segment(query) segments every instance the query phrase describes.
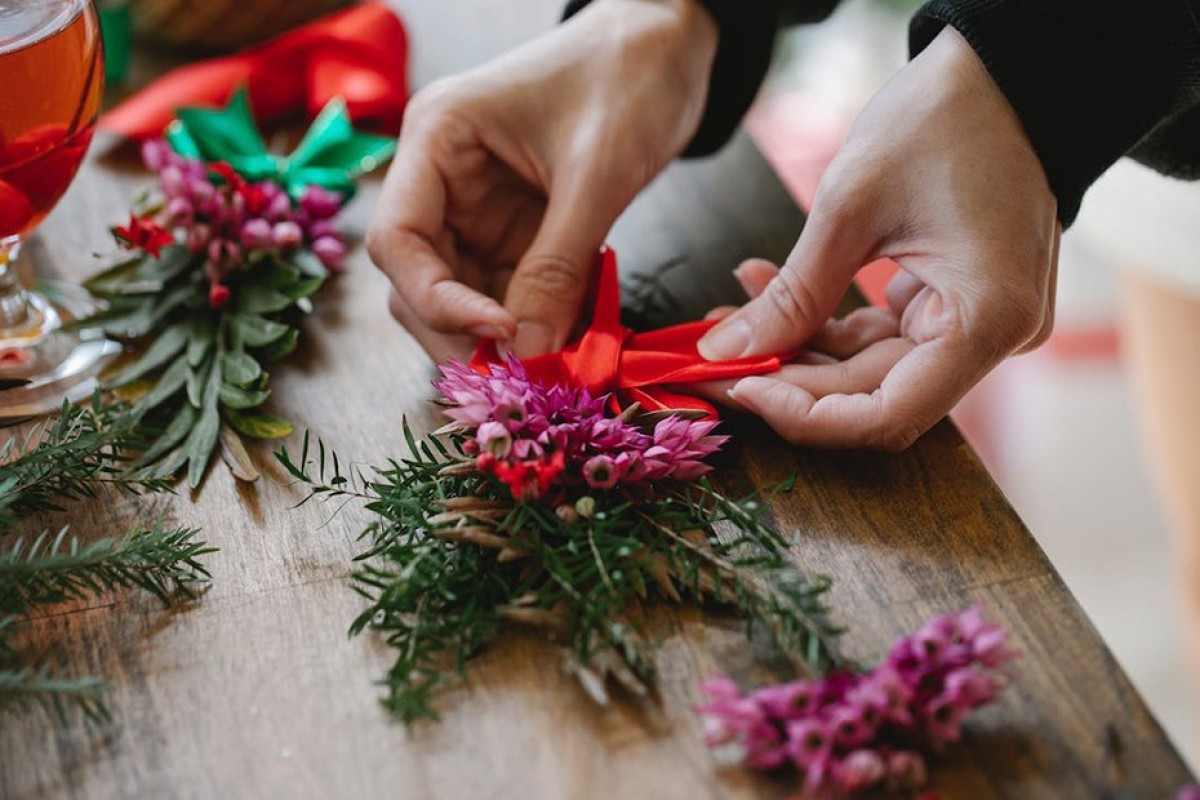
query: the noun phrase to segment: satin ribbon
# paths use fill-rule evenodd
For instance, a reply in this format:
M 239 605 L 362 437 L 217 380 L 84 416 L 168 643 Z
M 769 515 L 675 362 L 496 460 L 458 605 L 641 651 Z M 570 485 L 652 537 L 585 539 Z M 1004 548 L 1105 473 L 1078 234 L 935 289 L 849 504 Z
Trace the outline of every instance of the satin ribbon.
M 611 392 L 609 404 L 614 413 L 636 401 L 644 411 L 692 410 L 702 412 L 707 418 L 717 419 L 716 408 L 705 399 L 671 388 L 680 385 L 778 372 L 783 362 L 779 356 L 756 356 L 724 361 L 707 361 L 697 350 L 696 343 L 717 321 L 697 321 L 639 333 L 623 326 L 620 321 L 620 293 L 615 252 L 606 246 L 600 253 L 599 280 L 593 320 L 582 337 L 559 352 L 522 360 L 529 377 L 544 384 L 562 383 L 586 389 L 595 396 Z M 495 340 L 482 340 L 472 358 L 471 367 L 486 375 L 490 364 L 502 362 Z
M 246 90 L 239 87 L 224 109 L 182 108 L 177 110 L 177 119 L 167 127 L 166 138 L 176 152 L 190 158 L 228 163 L 239 175 L 252 182 L 270 180 L 283 186 L 298 201 L 306 187 L 314 184 L 349 197 L 355 192 L 355 179 L 388 160 L 395 151 L 395 139 L 360 133 L 354 129 L 341 98 L 335 98 L 318 115 L 295 150 L 285 157 L 269 153 L 254 120 Z
M 226 102 L 237 87 L 246 85 L 253 100 L 254 117 L 264 123 L 301 112 L 311 120 L 335 98 L 342 97 L 351 120 L 391 134 L 397 134 L 407 97 L 407 35 L 397 15 L 382 2 L 366 2 L 297 28 L 243 53 L 196 62 L 169 72 L 102 116 L 99 128 L 139 140 L 161 136 L 182 106 L 218 106 Z

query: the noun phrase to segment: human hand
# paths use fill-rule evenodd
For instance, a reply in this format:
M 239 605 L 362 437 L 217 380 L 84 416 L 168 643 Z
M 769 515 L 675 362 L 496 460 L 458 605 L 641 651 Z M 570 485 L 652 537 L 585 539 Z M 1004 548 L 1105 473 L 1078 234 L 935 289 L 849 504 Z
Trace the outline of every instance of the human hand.
M 821 181 L 807 225 L 782 270 L 760 261 L 744 263 L 738 274 L 754 299 L 728 316 L 699 342 L 700 352 L 709 359 L 791 352 L 805 345 L 814 354 L 774 375 L 741 379 L 725 398 L 757 414 L 791 442 L 815 446 L 903 450 L 945 415 L 968 389 L 1007 356 L 1043 343 L 1052 328 L 1060 224 L 1056 216 L 1057 204 L 1040 163 L 1016 115 L 964 38 L 948 27 L 870 101 Z M 889 309 L 863 309 L 837 321 L 829 318 L 859 267 L 884 256 L 902 267 L 887 289 Z
M 392 281 L 391 311 L 436 359 L 469 354 L 475 336 L 506 340 L 518 356 L 527 357 L 560 349 L 566 342 L 584 301 L 596 253 L 616 218 L 640 190 L 686 146 L 700 123 L 718 31 L 708 12 L 692 0 L 598 0 L 554 31 L 476 70 L 435 83 L 415 96 L 407 109 L 397 151 L 367 237 L 370 256 Z

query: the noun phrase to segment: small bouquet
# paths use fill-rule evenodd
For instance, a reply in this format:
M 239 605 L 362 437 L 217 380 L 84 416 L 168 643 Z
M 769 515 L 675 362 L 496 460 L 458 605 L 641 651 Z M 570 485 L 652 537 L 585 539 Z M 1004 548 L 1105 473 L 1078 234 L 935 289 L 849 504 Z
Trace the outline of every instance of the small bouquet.
M 432 691 L 511 624 L 537 628 L 569 646 L 569 667 L 597 702 L 607 702 L 607 677 L 642 696 L 654 672 L 642 610 L 651 601 L 710 603 L 738 611 L 792 655 L 818 672 L 836 660 L 832 642 L 837 633 L 821 603 L 829 581 L 803 577 L 788 563 L 788 541 L 760 521 L 755 500 L 738 502 L 721 495 L 704 476 L 712 468 L 705 462 L 727 439 L 712 433 L 716 422 L 678 413 L 642 414 L 635 404 L 615 415 L 606 413 L 609 399 L 580 387 L 533 381 L 520 361 L 511 359 L 479 371 L 459 363 L 445 364 L 436 386 L 450 424 L 419 443 L 408 433 L 411 454 L 366 480 L 351 480 L 321 448 L 315 473 L 307 443 L 297 463 L 283 450 L 281 463 L 316 496 L 358 494 L 377 517 L 367 529 L 354 587 L 370 601 L 351 629 L 383 633 L 397 657 L 385 680 L 387 705 L 406 722 L 433 716 Z
M 736 745 L 742 762 L 754 769 L 775 769 L 790 763 L 801 774 L 805 798 L 842 798 L 859 791 L 883 786 L 894 790 L 919 789 L 927 779 L 926 753 L 939 752 L 960 738 L 962 723 L 971 711 L 992 702 L 1005 684 L 997 669 L 1017 655 L 1006 646 L 1007 631 L 984 619 L 979 604 L 964 611 L 936 617 L 912 635 L 897 640 L 884 662 L 871 671 L 835 670 L 818 679 L 794 681 L 760 688 L 744 696 L 730 679 L 720 676 L 702 685 L 711 701 L 698 709 L 706 720 L 706 736 L 711 746 Z
M 185 469 L 190 485 L 198 486 L 218 443 L 238 478 L 252 480 L 258 476 L 238 435 L 271 439 L 289 434 L 294 426 L 261 410 L 270 393 L 265 366 L 293 352 L 298 340 L 297 314 L 311 311 L 311 299 L 330 273 L 342 271 L 348 247 L 336 224 L 337 213 L 354 192 L 354 178 L 385 160 L 395 144 L 354 131 L 342 105 L 335 101 L 320 114 L 296 150 L 286 158 L 269 154 L 253 122 L 247 96 L 239 90 L 225 110 L 181 109 L 165 140 L 148 141 L 143 147 L 144 163 L 158 174 L 158 190 L 139 199 L 126 224 L 112 229 L 116 241 L 131 256 L 86 283 L 88 289 L 107 304 L 105 310 L 78 324 L 98 328 L 130 345 L 140 354 L 105 381 L 133 400 L 133 414 L 153 422 L 161 432 L 133 465 L 165 477 Z

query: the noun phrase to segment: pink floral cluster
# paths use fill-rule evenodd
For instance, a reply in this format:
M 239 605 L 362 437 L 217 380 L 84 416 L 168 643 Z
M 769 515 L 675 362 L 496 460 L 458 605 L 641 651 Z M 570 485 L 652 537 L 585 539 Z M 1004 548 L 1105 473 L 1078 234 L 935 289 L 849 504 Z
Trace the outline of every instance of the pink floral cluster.
M 729 437 L 710 435 L 716 422 L 687 420 L 674 415 L 659 421 L 649 433 L 621 419 L 605 416 L 606 397 L 592 397 L 586 389 L 559 385 L 544 386 L 530 379 L 521 361 L 511 357 L 506 364 L 493 364 L 486 376 L 455 360 L 441 366 L 443 377 L 434 384 L 448 402 L 445 414 L 472 432 L 465 448 L 474 456 L 477 468 L 506 484 L 516 499 L 558 502 L 570 488 L 585 486 L 593 490 L 626 489 L 665 479 L 692 481 L 712 469 L 703 460 L 717 450 Z
M 178 155 L 161 139 L 145 142 L 142 153 L 145 164 L 157 172 L 165 202 L 161 211 L 151 219 L 131 219 L 130 227 L 115 230 L 126 243 L 157 255 L 147 244 L 162 245 L 179 237 L 192 253 L 204 256 L 203 269 L 210 285 L 209 304 L 217 309 L 227 304 L 231 296 L 226 278 L 236 271 L 246 269 L 264 255 L 288 255 L 307 247 L 329 271 L 342 271 L 348 247 L 332 220 L 343 205 L 343 196 L 314 185 L 308 186 L 296 204 L 279 184 L 268 181 L 249 184 L 226 163 L 207 163 Z
M 970 711 L 993 701 L 1005 684 L 995 670 L 1017 654 L 1006 647 L 1007 631 L 985 619 L 978 603 L 967 610 L 938 617 L 912 635 L 898 640 L 882 664 L 868 673 L 835 672 L 819 680 L 802 680 L 761 688 L 744 696 L 729 678 L 717 678 L 702 685 L 712 701 L 698 709 L 704 717 L 709 745 L 737 742 L 743 748 L 746 765 L 769 770 L 790 762 L 803 774 L 805 795 L 812 798 L 843 797 L 856 791 L 879 786 L 910 790 L 924 785 L 927 772 L 923 753 L 939 750 L 960 738 L 963 721 Z

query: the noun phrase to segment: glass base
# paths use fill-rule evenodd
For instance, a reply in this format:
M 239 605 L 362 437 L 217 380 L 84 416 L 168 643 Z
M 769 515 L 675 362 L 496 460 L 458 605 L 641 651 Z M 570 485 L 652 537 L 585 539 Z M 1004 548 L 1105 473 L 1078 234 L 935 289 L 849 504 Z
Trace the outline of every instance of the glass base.
M 119 344 L 107 339 L 102 331 L 96 329 L 63 330 L 62 325 L 88 316 L 97 310 L 97 305 L 82 287 L 63 281 L 39 281 L 35 291 L 25 294 L 29 304 L 26 319 L 21 325 L 5 330 L 0 328 L 0 424 L 8 424 L 56 410 L 65 399 L 74 402 L 88 397 L 98 386 L 97 377 L 103 368 L 121 349 Z

